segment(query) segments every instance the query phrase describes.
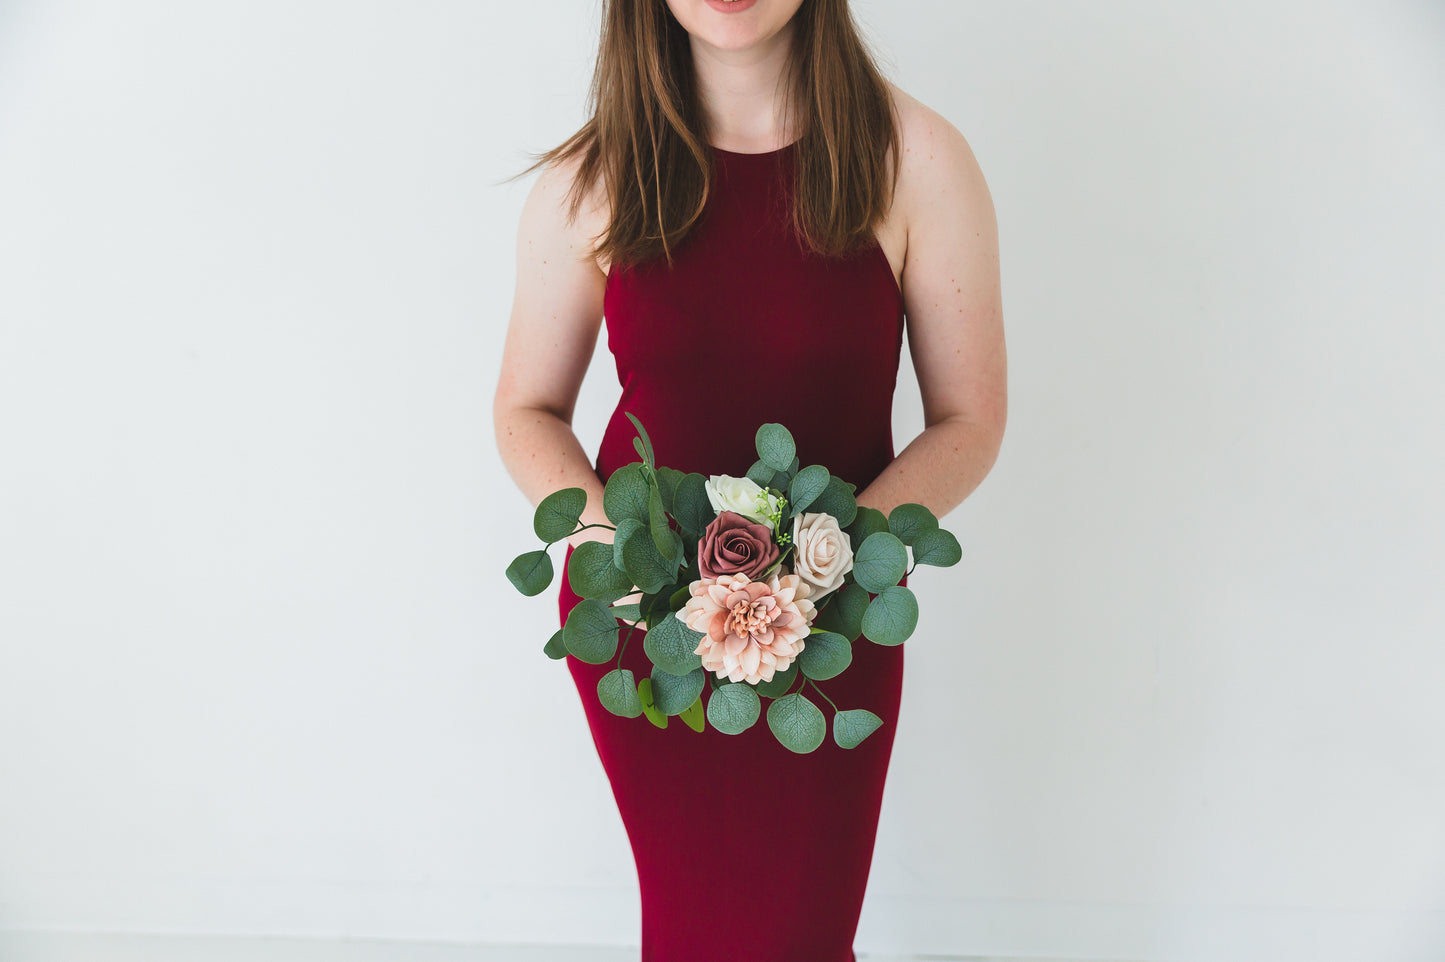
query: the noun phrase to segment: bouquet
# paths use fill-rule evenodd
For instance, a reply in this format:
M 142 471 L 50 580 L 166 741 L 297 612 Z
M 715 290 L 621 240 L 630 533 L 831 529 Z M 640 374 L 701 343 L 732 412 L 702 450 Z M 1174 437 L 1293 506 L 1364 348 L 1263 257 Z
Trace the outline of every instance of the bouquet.
M 700 733 L 707 724 L 726 734 L 740 734 L 757 723 L 768 698 L 767 724 L 780 743 L 798 754 L 818 749 L 829 729 L 822 709 L 803 692 L 808 685 L 833 708 L 832 737 L 841 748 L 853 749 L 882 725 L 882 718 L 864 708 L 839 709 L 818 685 L 848 669 L 858 637 L 886 646 L 902 644 L 917 626 L 918 606 L 914 592 L 898 582 L 920 564 L 952 566 L 962 558 L 959 542 L 924 505 L 909 502 L 884 513 L 855 503 L 855 487 L 816 464 L 801 468 L 792 435 L 781 423 L 763 423 L 756 432 L 757 460 L 743 478 L 684 472 L 658 465 L 642 422 L 627 412 L 638 432 L 633 444 L 642 460 L 615 469 L 604 486 L 603 509 L 615 533 L 612 544 L 590 540 L 575 547 L 567 565 L 569 585 L 581 599 L 543 648 L 555 660 L 570 654 L 589 664 L 619 663 L 597 683 L 598 699 L 608 711 L 627 718 L 643 716 L 662 729 L 673 715 Z M 535 596 L 552 584 L 553 568 L 547 548 L 577 533 L 586 504 L 585 489 L 571 486 L 548 495 L 535 507 L 533 529 L 547 546 L 516 556 L 506 575 L 523 595 Z M 638 624 L 644 627 L 643 649 L 653 666 L 647 678 L 620 667 L 626 646 Z M 619 598 L 641 592 L 640 602 L 618 605 Z M 701 694 L 709 683 L 712 688 L 704 710 Z

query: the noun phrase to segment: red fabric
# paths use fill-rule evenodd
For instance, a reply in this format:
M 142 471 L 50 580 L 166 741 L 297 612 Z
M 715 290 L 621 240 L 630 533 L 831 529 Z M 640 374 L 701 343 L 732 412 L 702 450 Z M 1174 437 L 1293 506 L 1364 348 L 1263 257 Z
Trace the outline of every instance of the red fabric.
M 786 207 L 794 156 L 791 147 L 764 154 L 715 153 L 718 175 L 702 221 L 675 251 L 671 269 L 664 259 L 611 272 L 604 297 L 608 339 L 623 390 L 594 464 L 603 482 L 615 468 L 638 460 L 627 410 L 638 416 L 651 437 L 658 463 L 686 472 L 743 476 L 756 458 L 755 432 L 762 422 L 780 421 L 793 433 L 801 466 L 821 463 L 862 492 L 894 457 L 890 414 L 903 334 L 903 300 L 881 247 L 839 260 L 810 253 L 789 232 Z M 782 748 L 766 724 L 766 713 L 741 735 L 693 731 L 675 716 L 662 731 L 643 718 L 619 718 L 600 706 L 595 685 L 618 661 L 596 666 L 566 657 L 633 850 L 640 884 L 642 962 L 854 962 L 852 943 L 862 906 L 900 702 L 904 646 L 884 647 L 859 637 L 849 669 L 819 686 L 841 709 L 868 708 L 885 722 L 856 749 L 841 750 L 830 737 L 834 709 L 807 687 L 831 727 L 821 747 L 806 756 Z M 633 631 L 620 662 L 638 678 L 651 674 L 640 628 Z M 567 583 L 564 561 L 558 605 L 562 623 L 579 599 Z

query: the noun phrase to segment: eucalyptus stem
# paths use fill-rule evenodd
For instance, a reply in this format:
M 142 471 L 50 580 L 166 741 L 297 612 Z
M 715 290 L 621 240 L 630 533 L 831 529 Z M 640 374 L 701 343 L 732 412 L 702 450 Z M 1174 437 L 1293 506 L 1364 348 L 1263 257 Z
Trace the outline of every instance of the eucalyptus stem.
M 622 668 L 622 658 L 629 640 L 636 627 L 636 623 L 634 622 L 629 624 L 628 632 L 624 636 L 618 653 L 617 662 L 619 670 Z
M 818 685 L 816 681 L 812 679 L 808 679 L 808 683 L 811 683 L 813 687 L 829 704 L 834 709 L 835 713 L 838 711 L 836 704 L 826 695 Z

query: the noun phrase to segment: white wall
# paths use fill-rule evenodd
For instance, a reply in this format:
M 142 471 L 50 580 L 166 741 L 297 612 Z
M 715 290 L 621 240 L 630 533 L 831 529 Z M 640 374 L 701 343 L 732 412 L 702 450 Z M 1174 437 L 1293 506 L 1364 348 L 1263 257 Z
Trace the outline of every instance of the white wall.
M 527 4 L 278 2 L 215 4 L 7 0 L 0 21 L 0 927 L 627 943 L 638 936 L 631 856 L 567 672 L 539 651 L 556 623 L 556 590 L 525 600 L 502 577 L 510 557 L 531 546 L 530 509 L 496 457 L 489 409 L 511 297 L 516 220 L 530 180 L 497 184 L 581 122 L 598 17 L 595 0 Z M 1010 423 L 1000 462 L 979 491 L 945 520 L 966 546 L 958 568 L 917 572 L 923 619 L 909 650 L 906 691 L 859 949 L 1174 960 L 1437 960 L 1445 955 L 1445 509 L 1441 509 L 1445 254 L 1445 13 L 1437 2 L 940 4 L 895 0 L 855 4 L 901 85 L 961 128 L 983 163 L 999 211 L 1010 363 Z M 592 453 L 618 392 L 603 339 L 574 425 Z M 922 427 L 916 382 L 903 370 L 895 424 L 900 449 Z

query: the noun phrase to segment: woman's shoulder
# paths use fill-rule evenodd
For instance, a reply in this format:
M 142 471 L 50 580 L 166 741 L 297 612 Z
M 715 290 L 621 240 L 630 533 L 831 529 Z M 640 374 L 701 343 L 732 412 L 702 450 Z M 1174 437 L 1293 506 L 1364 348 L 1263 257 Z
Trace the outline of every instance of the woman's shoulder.
M 580 182 L 583 154 L 579 151 L 570 156 L 550 161 L 541 168 L 532 192 L 550 198 L 550 203 L 542 205 L 549 211 L 553 229 L 565 236 L 578 252 L 590 249 L 606 230 L 610 221 L 610 208 L 606 199 L 605 178 L 596 175 L 587 183 Z M 605 259 L 593 258 L 603 273 L 608 272 Z M 573 194 L 581 191 L 574 216 L 572 212 Z
M 905 223 L 912 223 L 918 214 L 935 209 L 940 199 L 952 192 L 961 192 L 975 198 L 988 192 L 976 157 L 964 134 L 938 111 L 916 99 L 890 81 L 885 81 L 893 98 L 900 137 L 900 163 L 894 207 Z

